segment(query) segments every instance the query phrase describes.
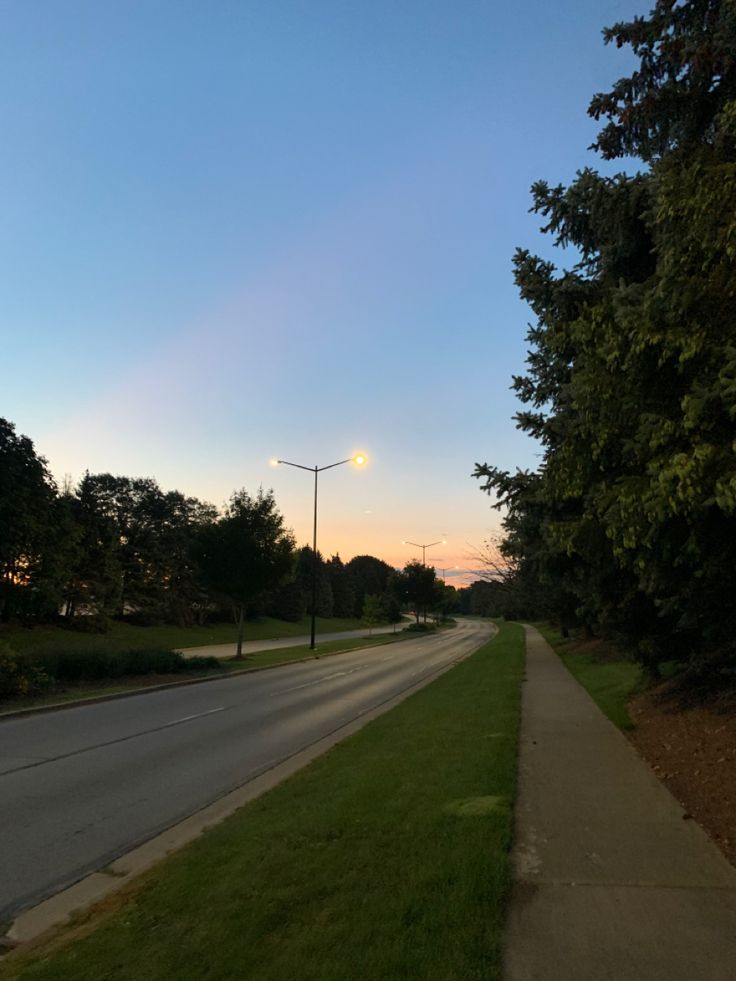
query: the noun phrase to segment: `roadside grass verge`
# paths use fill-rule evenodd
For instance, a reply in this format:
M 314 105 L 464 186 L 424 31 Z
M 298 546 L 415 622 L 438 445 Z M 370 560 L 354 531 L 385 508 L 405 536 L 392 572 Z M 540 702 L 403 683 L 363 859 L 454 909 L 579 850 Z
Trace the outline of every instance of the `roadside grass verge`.
M 605 646 L 605 657 L 592 653 L 584 653 L 574 650 L 578 644 L 575 640 L 562 637 L 559 631 L 547 624 L 535 623 L 536 627 L 560 657 L 570 672 L 588 692 L 606 716 L 622 730 L 634 729 L 634 724 L 627 710 L 627 700 L 644 686 L 644 676 L 640 665 L 617 654 L 609 647 Z
M 56 685 L 48 691 L 42 694 L 0 699 L 0 713 L 70 703 L 112 695 L 141 691 L 163 684 L 198 679 L 216 678 L 228 673 L 233 675 L 265 667 L 274 667 L 279 665 L 321 656 L 345 653 L 363 648 L 377 647 L 414 638 L 397 630 L 397 634 L 381 634 L 368 638 L 355 638 L 318 643 L 317 651 L 313 653 L 308 644 L 253 653 L 243 660 L 206 658 L 214 664 L 208 667 L 202 665 L 188 670 L 184 669 L 174 673 L 150 673 L 143 675 L 133 674 L 127 677 L 119 677 L 107 681 L 103 679 Z
M 0 969 L 1 977 L 75 981 L 160 981 L 210 978 L 219 981 L 344 981 L 416 979 L 427 981 L 498 981 L 501 976 L 501 947 L 515 783 L 523 636 L 520 626 L 503 624 L 497 637 L 468 659 L 195 842 L 145 876 L 116 912 L 79 919 L 75 931 L 89 934 L 69 943 L 63 934 L 39 948 L 7 954 Z
M 0 640 L 19 653 L 32 653 L 37 651 L 62 652 L 66 650 L 105 650 L 114 651 L 144 649 L 172 649 L 234 643 L 237 639 L 237 626 L 231 622 L 190 627 L 162 626 L 140 626 L 114 621 L 109 631 L 104 633 L 88 633 L 50 626 L 38 626 L 31 628 L 13 626 L 0 628 Z M 248 641 L 265 640 L 308 635 L 310 631 L 310 619 L 306 618 L 295 623 L 268 618 L 246 623 L 244 640 Z M 317 617 L 317 632 L 322 633 L 361 629 L 364 625 L 360 619 L 346 618 L 321 618 Z

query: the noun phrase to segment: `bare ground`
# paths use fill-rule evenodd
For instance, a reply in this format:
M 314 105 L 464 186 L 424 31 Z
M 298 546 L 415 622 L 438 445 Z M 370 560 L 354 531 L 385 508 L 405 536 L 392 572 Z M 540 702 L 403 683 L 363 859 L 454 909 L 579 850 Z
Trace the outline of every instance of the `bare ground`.
M 625 734 L 690 816 L 704 828 L 732 864 L 736 865 L 736 697 L 730 695 L 708 705 L 682 707 L 670 685 L 664 684 L 632 698 L 627 705 L 635 728 Z

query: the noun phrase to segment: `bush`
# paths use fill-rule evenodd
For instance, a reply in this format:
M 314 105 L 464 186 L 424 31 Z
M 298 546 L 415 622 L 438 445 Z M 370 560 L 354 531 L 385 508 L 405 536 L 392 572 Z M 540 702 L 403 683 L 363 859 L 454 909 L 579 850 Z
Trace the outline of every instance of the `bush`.
M 51 679 L 43 667 L 31 663 L 28 657 L 16 654 L 8 645 L 0 642 L 0 699 L 28 696 L 39 693 L 49 686 Z
M 217 667 L 217 659 L 200 657 L 187 659 L 179 653 L 170 650 L 150 649 L 146 650 L 110 651 L 68 650 L 63 652 L 49 651 L 36 653 L 33 657 L 33 663 L 59 682 L 76 682 L 117 678 L 130 675 L 167 674 L 204 670 Z
M 161 610 L 155 608 L 139 609 L 134 612 L 126 614 L 123 619 L 125 623 L 135 626 L 149 627 L 156 626 L 161 626 L 165 624 L 166 620 Z
M 102 634 L 106 633 L 111 629 L 112 621 L 106 616 L 102 614 L 77 615 L 68 624 L 68 629 L 81 633 L 92 634 Z
M 195 656 L 186 659 L 186 670 L 208 670 L 220 668 L 220 665 L 217 659 L 213 657 Z
M 432 623 L 425 623 L 422 622 L 418 623 L 413 623 L 404 628 L 403 627 L 403 632 L 420 632 L 418 633 L 433 632 L 436 630 L 436 625 Z

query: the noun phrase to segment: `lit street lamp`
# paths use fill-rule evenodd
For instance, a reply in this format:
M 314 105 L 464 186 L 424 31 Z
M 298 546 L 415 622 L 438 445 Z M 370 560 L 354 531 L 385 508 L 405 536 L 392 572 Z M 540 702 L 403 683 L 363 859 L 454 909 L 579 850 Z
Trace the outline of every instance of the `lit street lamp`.
M 311 621 L 311 632 L 310 649 L 315 651 L 315 615 L 317 588 L 317 511 L 318 489 L 318 473 L 353 461 L 358 467 L 366 463 L 366 457 L 359 453 L 351 457 L 323 467 L 310 467 L 279 459 L 271 462 L 275 465 L 284 464 L 314 473 L 314 510 L 312 588 Z
M 432 543 L 422 544 L 412 542 L 404 540 L 401 544 L 410 545 L 422 549 L 422 565 L 426 565 L 425 557 L 426 549 L 440 544 L 447 544 L 446 540 L 438 541 Z

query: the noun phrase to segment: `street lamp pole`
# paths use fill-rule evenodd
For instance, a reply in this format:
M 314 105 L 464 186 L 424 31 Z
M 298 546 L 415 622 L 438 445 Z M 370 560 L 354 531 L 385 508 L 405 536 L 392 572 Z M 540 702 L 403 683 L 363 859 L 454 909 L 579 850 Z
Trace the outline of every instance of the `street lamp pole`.
M 351 462 L 359 466 L 366 462 L 366 457 L 360 453 L 354 456 L 323 467 L 310 467 L 279 459 L 272 462 L 278 465 L 287 465 L 314 473 L 314 506 L 313 529 L 313 553 L 312 576 L 311 629 L 310 642 L 310 649 L 315 651 L 316 617 L 317 577 L 318 562 L 317 551 L 318 476 L 320 472 Z
M 426 565 L 425 557 L 426 555 L 426 549 L 440 544 L 446 544 L 446 540 L 439 541 L 431 543 L 423 544 L 416 543 L 406 540 L 401 543 L 422 549 L 422 565 Z

